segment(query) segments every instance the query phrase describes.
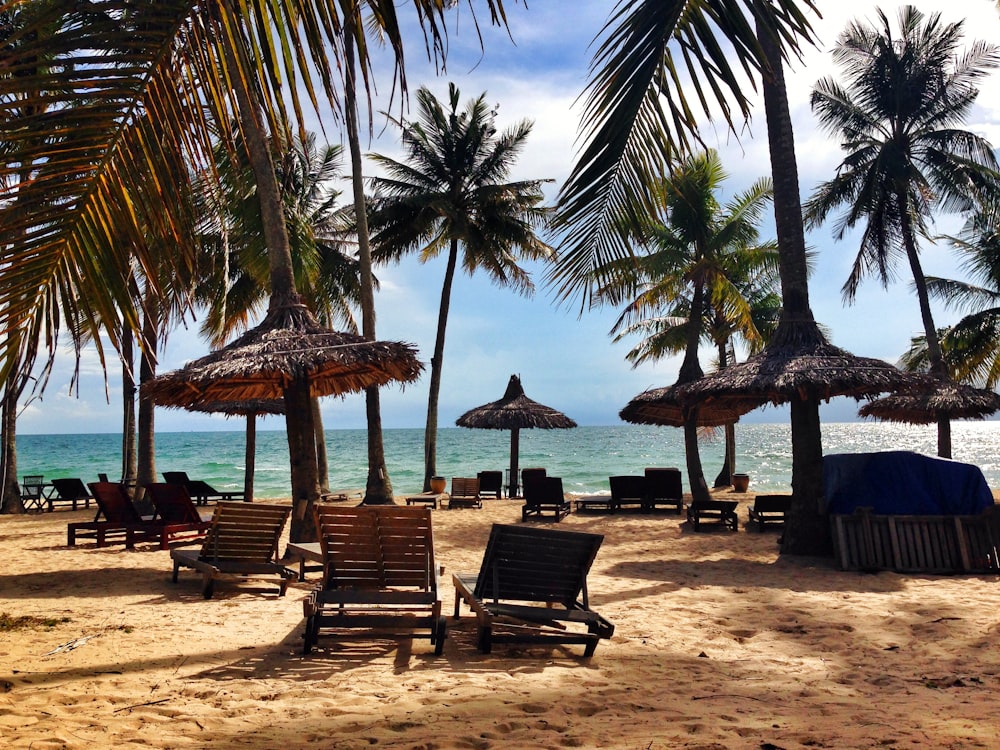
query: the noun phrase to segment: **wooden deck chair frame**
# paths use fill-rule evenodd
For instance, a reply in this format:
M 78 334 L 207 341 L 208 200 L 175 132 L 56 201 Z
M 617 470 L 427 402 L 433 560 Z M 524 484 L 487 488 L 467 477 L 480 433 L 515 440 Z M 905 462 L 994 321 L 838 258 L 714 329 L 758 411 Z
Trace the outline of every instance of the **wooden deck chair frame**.
M 140 516 L 128 494 L 120 484 L 109 482 L 96 482 L 88 485 L 97 505 L 98 510 L 93 521 L 68 523 L 67 528 L 67 546 L 74 546 L 79 538 L 93 538 L 97 547 L 102 547 L 114 544 L 124 544 L 127 549 L 133 549 L 136 542 L 156 541 L 161 543 L 162 527 L 153 516 Z
M 628 506 L 632 506 L 643 512 L 648 512 L 649 494 L 648 481 L 644 475 L 620 475 L 609 477 L 609 482 L 613 512 L 617 512 Z
M 748 523 L 756 523 L 759 531 L 764 531 L 767 525 L 776 526 L 783 526 L 791 504 L 791 496 L 786 494 L 762 494 L 755 497 L 753 505 L 748 507 Z
M 666 506 L 678 515 L 682 513 L 684 505 L 683 500 L 683 484 L 681 471 L 673 467 L 646 467 L 643 472 L 647 480 L 648 497 L 646 510 L 651 512 L 661 505 Z
M 82 503 L 85 508 L 89 508 L 91 503 L 94 499 L 92 494 L 81 479 L 77 477 L 71 478 L 55 478 L 51 483 L 55 493 L 47 497 L 48 509 L 54 512 L 55 504 L 60 503 L 69 504 L 74 511 L 78 509 L 78 504 Z
M 557 522 L 571 513 L 573 504 L 565 498 L 561 477 L 542 476 L 533 478 L 526 482 L 523 488 L 523 494 L 525 502 L 521 510 L 521 518 L 522 522 L 534 519 L 544 520 L 547 515 Z
M 476 615 L 478 624 L 478 648 L 484 653 L 490 653 L 494 643 L 584 644 L 586 657 L 592 656 L 600 639 L 610 638 L 614 632 L 614 625 L 590 608 L 587 587 L 587 575 L 603 540 L 601 535 L 518 525 L 493 524 L 479 573 L 475 576 L 460 574 L 452 575 L 456 592 L 454 617 L 459 618 L 461 601 L 465 601 Z
M 177 583 L 180 567 L 190 567 L 202 574 L 204 598 L 209 599 L 213 596 L 215 582 L 220 579 L 263 580 L 278 583 L 280 596 L 284 596 L 289 582 L 297 576 L 296 572 L 284 566 L 276 558 L 279 539 L 291 511 L 289 506 L 258 503 L 221 502 L 216 506 L 211 525 L 200 549 L 173 549 L 170 554 L 173 561 L 173 582 Z
M 451 481 L 451 490 L 448 501 L 448 509 L 459 508 L 482 508 L 482 500 L 480 496 L 480 482 L 478 477 L 453 477 Z
M 155 520 L 163 526 L 160 535 L 160 549 L 168 549 L 172 542 L 189 542 L 200 540 L 212 526 L 212 520 L 201 518 L 187 490 L 180 486 L 167 483 L 150 483 L 144 486 L 156 511 Z
M 202 480 L 196 480 L 190 479 L 185 471 L 162 472 L 166 483 L 184 487 L 194 502 L 198 505 L 205 505 L 210 501 L 233 501 L 245 499 L 245 493 L 241 491 L 228 492 L 217 490 L 206 482 Z
M 434 646 L 434 654 L 441 655 L 446 637 L 446 620 L 442 613 L 442 602 L 439 591 L 439 571 L 435 562 L 430 509 L 425 507 L 387 506 L 346 508 L 319 504 L 314 507 L 324 566 L 323 581 L 303 603 L 306 620 L 303 651 L 308 654 L 324 633 L 338 637 L 370 638 L 375 635 L 427 637 Z

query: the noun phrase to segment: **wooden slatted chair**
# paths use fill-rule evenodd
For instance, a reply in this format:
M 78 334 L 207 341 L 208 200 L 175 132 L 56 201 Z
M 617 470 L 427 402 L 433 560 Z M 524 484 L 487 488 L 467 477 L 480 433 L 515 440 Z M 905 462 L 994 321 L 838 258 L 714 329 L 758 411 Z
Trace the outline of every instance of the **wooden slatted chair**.
M 448 502 L 448 509 L 459 508 L 482 508 L 482 500 L 480 496 L 480 482 L 478 477 L 467 478 L 457 477 L 453 477 L 451 484 L 451 491 Z
M 78 504 L 82 503 L 84 508 L 89 508 L 94 497 L 80 478 L 58 478 L 52 480 L 52 485 L 55 490 L 55 495 L 50 495 L 47 499 L 49 510 L 54 511 L 56 503 L 64 503 L 70 505 L 73 511 L 77 510 Z
M 586 657 L 592 656 L 600 640 L 613 636 L 615 626 L 589 607 L 587 576 L 603 539 L 601 535 L 518 525 L 493 524 L 478 576 L 453 574 L 456 593 L 454 615 L 458 619 L 461 600 L 466 601 L 478 618 L 478 647 L 484 653 L 489 653 L 494 643 L 584 644 Z
M 755 497 L 752 505 L 748 507 L 748 518 L 750 523 L 757 523 L 759 531 L 764 531 L 768 522 L 773 526 L 779 526 L 783 525 L 791 504 L 791 496 L 783 494 L 762 494 Z
M 289 580 L 295 578 L 297 574 L 280 563 L 276 558 L 279 539 L 291 511 L 290 506 L 237 502 L 220 502 L 216 507 L 211 524 L 200 550 L 184 549 L 171 549 L 173 564 L 173 582 L 177 583 L 180 567 L 189 567 L 201 572 L 203 577 L 203 595 L 208 600 L 213 594 L 215 581 L 221 578 L 258 579 L 278 582 L 280 597 L 285 594 Z
M 186 542 L 201 539 L 212 526 L 211 519 L 201 517 L 190 496 L 183 487 L 166 483 L 150 483 L 145 486 L 156 512 L 155 520 L 163 526 L 160 537 L 160 549 L 168 549 L 171 542 Z
M 646 511 L 648 507 L 649 490 L 646 477 L 642 475 L 609 476 L 611 497 L 612 513 L 627 507 L 634 507 L 641 510 Z
M 304 653 L 309 653 L 324 631 L 335 631 L 341 636 L 363 630 L 362 637 L 386 633 L 393 635 L 407 634 L 413 637 L 429 637 L 437 656 L 442 653 L 446 632 L 439 589 L 439 571 L 435 562 L 430 509 L 425 507 L 380 506 L 346 508 L 316 504 L 315 511 L 324 567 L 324 580 L 303 603 L 306 620 Z
M 211 501 L 224 501 L 245 500 L 245 493 L 241 491 L 230 492 L 217 490 L 203 480 L 191 480 L 185 471 L 181 471 L 162 472 L 166 483 L 182 486 L 186 489 L 191 498 L 199 505 L 204 505 Z
M 544 476 L 527 481 L 524 486 L 524 497 L 525 503 L 522 507 L 522 522 L 526 522 L 529 518 L 544 519 L 546 515 L 551 515 L 557 523 L 572 511 L 572 505 L 565 497 L 561 478 Z
M 699 531 L 702 523 L 706 521 L 710 521 L 736 532 L 738 528 L 738 518 L 736 512 L 738 501 L 709 500 L 703 501 L 694 500 L 687 507 L 687 519 L 692 525 L 693 531 Z
M 667 506 L 679 515 L 683 509 L 683 487 L 681 471 L 673 467 L 664 468 L 648 467 L 643 470 L 647 483 L 648 496 L 645 510 L 652 511 L 659 505 Z
M 135 507 L 124 487 L 118 483 L 106 482 L 89 483 L 89 488 L 97 504 L 98 510 L 93 521 L 69 523 L 67 527 L 67 545 L 74 546 L 79 538 L 93 538 L 97 547 L 103 547 L 112 544 L 123 544 L 129 549 L 133 549 L 136 542 L 159 541 L 163 531 L 162 524 L 157 523 L 153 516 L 142 516 Z
M 492 496 L 499 500 L 502 496 L 503 478 L 503 472 L 499 471 L 480 471 L 477 475 L 480 482 L 480 494 L 484 496 Z

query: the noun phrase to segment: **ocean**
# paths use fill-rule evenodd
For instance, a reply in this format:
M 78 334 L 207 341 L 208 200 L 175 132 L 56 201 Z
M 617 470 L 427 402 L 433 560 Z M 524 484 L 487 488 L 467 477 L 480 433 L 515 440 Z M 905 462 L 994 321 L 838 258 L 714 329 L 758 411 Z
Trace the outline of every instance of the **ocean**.
M 566 492 L 588 494 L 609 493 L 609 475 L 641 473 L 645 466 L 685 466 L 681 429 L 635 425 L 617 425 L 555 430 L 521 430 L 519 467 L 545 467 L 550 475 L 562 477 Z M 96 481 L 101 471 L 113 479 L 120 477 L 121 436 L 114 434 L 18 435 L 18 475 L 41 474 L 47 479 L 76 476 L 87 482 Z M 161 433 L 156 436 L 156 471 L 182 470 L 220 490 L 242 490 L 245 465 L 245 436 L 242 431 Z M 790 492 L 791 464 L 790 428 L 787 424 L 737 424 L 737 471 L 749 474 L 751 489 L 758 492 Z M 868 422 L 823 424 L 824 454 L 910 449 L 928 455 L 936 455 L 936 427 Z M 442 477 L 467 476 L 483 470 L 506 470 L 510 462 L 510 431 L 452 428 L 439 429 L 437 468 Z M 953 424 L 953 459 L 979 465 L 991 487 L 1000 487 L 1000 422 L 957 422 Z M 387 469 L 396 495 L 420 492 L 423 478 L 423 428 L 384 430 Z M 331 489 L 364 488 L 367 476 L 366 430 L 327 430 Z M 287 444 L 283 430 L 257 432 L 255 496 L 261 499 L 291 496 Z M 711 485 L 720 468 L 724 452 L 722 432 L 701 440 L 701 455 L 706 479 Z

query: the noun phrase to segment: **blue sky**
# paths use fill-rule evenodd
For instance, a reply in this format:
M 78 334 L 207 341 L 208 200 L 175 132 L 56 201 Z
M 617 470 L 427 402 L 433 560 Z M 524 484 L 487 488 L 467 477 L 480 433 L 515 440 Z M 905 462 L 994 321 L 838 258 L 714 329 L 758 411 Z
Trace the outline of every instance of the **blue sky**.
M 542 282 L 543 268 L 529 265 L 538 288 L 530 299 L 493 287 L 485 277 L 458 275 L 454 289 L 444 359 L 439 425 L 450 426 L 463 411 L 500 397 L 512 372 L 520 375 L 528 396 L 564 412 L 582 425 L 618 424 L 618 412 L 637 392 L 675 382 L 680 360 L 668 359 L 634 369 L 625 359 L 630 343 L 612 343 L 608 333 L 618 312 L 609 308 L 579 315 L 579 303 L 559 304 Z M 533 132 L 511 176 L 516 179 L 553 179 L 546 192 L 553 201 L 574 160 L 579 112 L 576 100 L 586 84 L 592 41 L 615 3 L 589 0 L 571 4 L 538 2 L 508 6 L 513 41 L 497 30 L 483 28 L 485 51 L 481 53 L 466 8 L 452 34 L 447 73 L 438 77 L 422 60 L 422 47 L 412 47 L 407 63 L 411 91 L 424 84 L 444 101 L 449 80 L 459 85 L 463 102 L 486 92 L 488 101 L 499 105 L 498 123 L 502 129 L 524 118 L 534 122 Z M 864 283 L 853 306 L 844 307 L 840 291 L 856 252 L 856 240 L 834 241 L 829 225 L 808 233 L 807 242 L 818 252 L 815 272 L 810 283 L 811 304 L 817 320 L 829 329 L 833 343 L 861 355 L 895 361 L 921 326 L 916 301 L 909 291 L 909 272 L 900 266 L 897 280 L 886 290 L 874 279 Z M 121 431 L 120 384 L 116 366 L 106 380 L 94 351 L 84 352 L 79 388 L 69 393 L 73 354 L 66 346 L 42 398 L 25 404 L 17 427 L 21 433 L 76 433 Z M 870 2 L 821 3 L 825 16 L 816 25 L 821 44 L 787 72 L 803 200 L 818 182 L 831 176 L 843 157 L 836 142 L 817 130 L 807 99 L 814 81 L 834 71 L 828 50 L 850 19 L 874 17 Z M 432 352 L 444 257 L 421 265 L 415 258 L 376 270 L 382 287 L 376 299 L 378 338 L 414 342 L 426 363 Z M 705 141 L 720 152 L 734 193 L 769 171 L 763 112 L 759 107 L 751 125 L 736 138 L 720 124 L 703 129 Z M 948 2 L 914 2 L 925 14 L 940 11 L 947 22 L 965 20 L 965 39 L 1000 40 L 1000 18 L 995 4 L 986 0 Z M 422 427 L 425 419 L 428 375 L 413 385 L 382 390 L 383 419 L 385 427 Z M 968 128 L 1000 144 L 1000 72 L 985 83 Z M 171 333 L 159 367 L 166 372 L 208 352 L 195 323 Z M 243 429 L 241 421 L 160 408 L 156 417 L 157 431 Z M 327 429 L 365 427 L 363 395 L 323 400 Z M 957 277 L 961 275 L 948 248 L 926 245 L 921 255 L 926 274 Z M 365 150 L 399 156 L 397 131 L 376 118 L 376 136 Z M 838 398 L 823 409 L 826 421 L 847 421 L 855 418 L 856 402 Z M 340 128 L 327 112 L 309 126 L 318 131 L 321 122 L 330 142 L 340 141 Z M 744 421 L 784 421 L 785 411 L 769 407 L 744 417 Z M 374 109 L 388 110 L 392 79 L 384 74 L 378 82 L 385 96 Z M 955 232 L 962 222 L 958 217 L 940 217 L 937 230 Z M 934 315 L 938 326 L 954 322 L 959 314 L 937 308 Z M 282 429 L 283 420 L 271 417 L 261 421 L 260 429 Z M 898 3 L 880 5 L 893 20 Z M 769 223 L 764 236 L 774 236 Z

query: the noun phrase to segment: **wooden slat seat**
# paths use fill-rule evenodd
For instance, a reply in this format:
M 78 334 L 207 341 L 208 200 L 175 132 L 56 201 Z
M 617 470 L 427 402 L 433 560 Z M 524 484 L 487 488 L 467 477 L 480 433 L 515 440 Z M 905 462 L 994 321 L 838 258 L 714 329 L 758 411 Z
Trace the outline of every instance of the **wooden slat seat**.
M 774 526 L 779 526 L 784 524 L 786 516 L 791 506 L 791 496 L 782 494 L 762 494 L 755 497 L 752 505 L 748 507 L 748 518 L 749 522 L 758 524 L 758 530 L 763 531 L 768 523 Z
M 163 547 L 166 543 L 165 530 L 162 523 L 157 522 L 154 516 L 142 516 L 132 502 L 124 487 L 118 483 L 106 482 L 95 482 L 88 486 L 97 504 L 98 510 L 93 521 L 85 522 L 75 522 L 67 524 L 67 544 L 74 547 L 79 538 L 93 538 L 97 547 L 102 547 L 113 544 L 124 544 L 127 549 L 132 549 L 137 542 L 156 541 Z
M 683 489 L 682 476 L 679 469 L 672 467 L 648 467 L 643 470 L 647 485 L 647 502 L 644 510 L 651 511 L 662 505 L 667 507 L 679 515 L 683 508 Z
M 587 589 L 587 575 L 603 540 L 602 535 L 516 525 L 493 524 L 478 576 L 455 574 L 453 580 L 456 591 L 454 616 L 459 618 L 461 601 L 465 601 L 476 614 L 478 625 L 478 647 L 484 653 L 489 653 L 494 643 L 584 644 L 586 657 L 593 655 L 599 640 L 613 636 L 615 626 L 590 608 Z M 578 628 L 570 629 L 567 624 L 585 626 L 585 632 Z
M 220 502 L 216 507 L 210 527 L 200 550 L 182 549 L 171 550 L 173 565 L 173 582 L 177 582 L 180 567 L 189 567 L 201 572 L 203 577 L 203 594 L 206 599 L 211 598 L 216 580 L 221 578 L 260 579 L 278 582 L 280 597 L 285 594 L 289 580 L 296 577 L 296 573 L 275 560 L 279 539 L 291 511 L 290 506 L 236 502 Z
M 324 631 L 334 631 L 342 637 L 364 631 L 361 637 L 371 637 L 372 633 L 429 637 L 436 654 L 441 654 L 446 636 L 446 625 L 439 593 L 439 572 L 434 559 L 430 509 L 425 507 L 382 506 L 347 508 L 317 505 L 315 509 L 324 569 L 324 580 L 303 603 L 306 620 L 304 652 L 309 653 Z
M 692 524 L 693 530 L 699 531 L 701 524 L 708 519 L 716 524 L 734 531 L 738 530 L 738 518 L 736 512 L 738 501 L 706 500 L 704 501 L 693 501 L 687 507 L 687 520 Z
M 478 477 L 453 477 L 451 481 L 451 490 L 448 500 L 448 509 L 459 508 L 482 508 L 482 500 L 480 496 L 480 482 Z
M 616 512 L 627 507 L 632 507 L 646 512 L 649 507 L 649 488 L 645 476 L 637 475 L 609 476 L 609 481 L 612 503 L 612 511 Z
M 532 518 L 541 520 L 550 515 L 557 523 L 572 511 L 572 504 L 566 499 L 563 489 L 562 479 L 558 477 L 538 476 L 524 480 L 523 493 L 525 502 L 522 508 L 522 523 Z

